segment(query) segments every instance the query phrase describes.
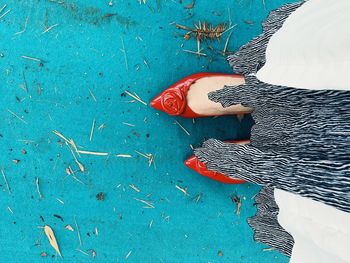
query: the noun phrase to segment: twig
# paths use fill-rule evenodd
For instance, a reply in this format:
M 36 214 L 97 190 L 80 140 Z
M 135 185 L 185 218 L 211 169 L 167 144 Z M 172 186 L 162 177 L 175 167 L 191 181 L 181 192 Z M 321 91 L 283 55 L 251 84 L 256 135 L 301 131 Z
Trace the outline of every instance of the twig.
M 81 250 L 81 249 L 77 249 L 75 250 L 87 256 L 89 256 L 89 254 L 88 253 Z
M 82 242 L 80 232 L 79 227 L 76 220 L 76 218 L 74 215 L 74 220 L 77 232 L 77 236 L 78 236 L 80 246 L 82 246 Z
M 136 150 L 135 151 L 135 152 L 147 159 L 148 159 L 148 163 L 150 167 L 154 161 L 154 156 L 151 154 L 145 154 L 140 152 Z
M 62 204 L 64 204 L 64 203 L 61 199 L 57 198 L 55 199 Z
M 36 177 L 36 182 L 35 180 L 36 184 L 37 191 L 39 195 L 39 199 L 42 199 L 43 196 L 42 196 L 39 185 L 39 177 Z
M 129 184 L 130 188 L 131 188 L 137 192 L 141 192 L 135 185 L 131 184 L 130 186 Z
M 141 200 L 143 199 L 134 198 L 135 200 L 145 204 L 149 207 L 144 207 L 147 208 L 155 208 L 153 204 L 149 201 Z
M 206 57 L 208 55 L 204 53 L 202 53 L 199 51 L 194 51 L 183 49 L 183 52 L 185 52 L 198 55 L 198 56 L 202 56 Z
M 15 33 L 14 35 L 18 35 L 24 33 L 26 30 L 29 17 L 30 16 L 28 16 L 25 21 L 24 27 L 23 30 L 20 31 Z M 1 14 L 1 10 L 0 12 Z
M 27 82 L 24 71 L 22 71 L 22 74 L 24 82 L 24 89 L 28 94 L 28 87 Z
M 136 126 L 136 125 L 124 122 L 121 123 L 127 126 L 134 127 Z
M 110 154 L 106 152 L 97 152 L 89 151 L 81 150 L 76 151 L 81 154 L 91 155 L 102 156 L 106 156 Z
M 7 6 L 7 4 L 3 4 L 5 5 L 0 9 L 0 13 L 2 13 L 2 12 Z
M 10 8 L 9 10 L 8 10 L 3 14 L 0 16 L 0 20 L 1 19 L 7 15 L 11 10 Z
M 42 62 L 42 60 L 38 58 L 26 56 L 24 55 L 20 56 L 24 59 L 33 60 L 33 61 Z
M 128 70 L 128 62 L 126 53 L 125 48 L 124 41 L 122 37 L 121 36 L 122 47 L 123 48 L 119 50 L 124 54 L 125 65 L 127 72 Z
M 226 40 L 225 45 L 223 50 L 223 54 L 225 57 L 227 50 L 227 49 L 231 36 L 233 32 L 231 31 Z
M 175 125 L 176 123 L 189 137 L 190 135 L 190 133 L 177 121 L 175 121 Z
M 45 29 L 42 33 L 43 34 L 47 33 L 48 32 L 55 27 L 59 25 L 60 24 L 55 24 Z
M 129 251 L 127 255 L 125 257 L 126 261 L 128 259 L 132 252 L 133 251 Z
M 147 103 L 140 99 L 140 97 L 138 95 L 130 93 L 129 91 L 125 91 L 126 94 L 138 101 L 146 106 L 147 106 Z
M 21 118 L 15 113 L 8 109 L 6 110 L 11 113 L 11 114 L 22 122 L 26 124 L 28 124 L 26 121 Z
M 133 157 L 129 154 L 116 154 L 116 157 L 123 158 L 131 158 Z
M 3 169 L 1 169 L 1 172 L 5 182 L 7 189 L 9 194 L 11 194 L 11 192 L 7 179 Z
M 187 190 L 177 185 L 175 187 L 186 195 L 188 196 L 189 194 L 188 195 Z
M 93 134 L 95 126 L 95 119 L 93 119 L 91 130 L 90 135 L 90 141 L 92 141 Z
M 81 172 L 84 172 L 85 170 L 84 166 L 79 162 L 70 146 L 69 146 L 67 142 L 66 144 L 71 152 L 73 156 L 75 161 L 79 168 Z
M 200 193 L 196 195 L 194 199 L 196 203 L 198 203 L 202 196 L 202 193 Z
M 91 96 L 95 102 L 97 102 L 96 98 L 90 89 L 88 89 Z

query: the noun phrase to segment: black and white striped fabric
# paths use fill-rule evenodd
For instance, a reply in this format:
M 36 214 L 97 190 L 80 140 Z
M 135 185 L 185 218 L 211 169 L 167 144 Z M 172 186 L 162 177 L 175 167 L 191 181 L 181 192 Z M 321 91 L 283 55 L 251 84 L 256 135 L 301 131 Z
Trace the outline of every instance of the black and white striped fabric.
M 209 169 L 217 171 L 232 177 L 238 178 L 265 186 L 256 199 L 258 210 L 257 215 L 248 221 L 255 233 L 255 239 L 279 250 L 287 255 L 291 255 L 294 239 L 279 224 L 277 219 L 278 209 L 273 196 L 273 189 L 276 188 L 287 191 L 325 203 L 345 212 L 350 212 L 350 91 L 336 90 L 316 90 L 298 89 L 264 83 L 255 78 L 255 73 L 265 64 L 265 52 L 269 39 L 277 30 L 281 28 L 285 19 L 304 2 L 285 5 L 271 13 L 263 26 L 263 33 L 243 47 L 235 54 L 228 59 L 235 72 L 245 75 L 246 84 L 233 87 L 227 87 L 208 95 L 212 101 L 219 102 L 225 107 L 239 103 L 254 109 L 252 115 L 255 121 L 251 135 L 251 144 L 247 145 L 228 144 L 214 139 L 206 141 L 201 148 L 195 150 L 196 156 L 202 161 L 206 163 Z

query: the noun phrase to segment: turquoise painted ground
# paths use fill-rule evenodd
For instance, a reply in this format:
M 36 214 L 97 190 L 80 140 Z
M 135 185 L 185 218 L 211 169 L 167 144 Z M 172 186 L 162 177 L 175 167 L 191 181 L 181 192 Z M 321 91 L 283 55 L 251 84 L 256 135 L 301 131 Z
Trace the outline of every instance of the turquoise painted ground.
M 190 137 L 174 123 L 175 119 L 163 114 L 158 114 L 148 106 L 136 102 L 123 91 L 134 92 L 146 102 L 179 78 L 198 71 L 232 72 L 221 54 L 228 34 L 224 35 L 220 42 L 212 42 L 215 51 L 210 51 L 207 44 L 202 44 L 209 57 L 198 59 L 195 55 L 183 52 L 183 49 L 196 50 L 195 40 L 184 41 L 182 32 L 175 28 L 174 22 L 191 27 L 194 22 L 205 20 L 215 24 L 223 22 L 236 24 L 228 46 L 228 51 L 234 51 L 261 31 L 261 22 L 271 10 L 286 2 L 281 0 L 269 1 L 252 0 L 230 1 L 219 0 L 211 1 L 197 0 L 192 9 L 185 9 L 192 1 L 158 0 L 140 4 L 137 0 L 115 1 L 111 7 L 108 0 L 7 0 L 0 2 L 0 8 L 7 4 L 0 14 L 0 86 L 0 168 L 6 177 L 10 192 L 2 174 L 0 174 L 0 262 L 35 262 L 62 261 L 51 247 L 41 227 L 48 224 L 54 230 L 64 262 L 288 262 L 288 258 L 274 251 L 263 251 L 266 246 L 253 242 L 253 234 L 246 222 L 247 217 L 254 215 L 253 197 L 260 189 L 254 185 L 227 186 L 208 180 L 185 168 L 182 162 L 192 151 L 189 145 L 199 146 L 202 141 L 211 137 L 222 139 L 248 138 L 251 121 L 247 118 L 241 123 L 235 118 L 202 119 L 197 121 L 177 119 L 189 131 Z M 77 157 L 86 170 L 82 173 L 68 148 L 59 137 L 53 134 L 53 129 L 72 139 L 81 150 L 107 152 L 108 156 L 82 155 Z M 241 214 L 236 216 L 236 206 L 231 200 L 232 194 L 242 198 Z M 155 166 L 148 167 L 148 160 L 134 151 L 153 154 Z M 146 208 L 139 200 L 150 200 L 155 208 Z M 65 172 L 69 165 L 74 172 L 75 179 Z M 118 158 L 114 154 L 130 154 L 133 158 Z M 104 192 L 104 200 L 97 200 L 96 194 Z M 187 190 L 188 196 L 177 189 L 176 185 Z M 95 127 L 90 142 L 90 133 L 94 119 Z M 35 179 L 39 179 L 40 199 Z M 69 224 L 74 231 L 65 228 Z

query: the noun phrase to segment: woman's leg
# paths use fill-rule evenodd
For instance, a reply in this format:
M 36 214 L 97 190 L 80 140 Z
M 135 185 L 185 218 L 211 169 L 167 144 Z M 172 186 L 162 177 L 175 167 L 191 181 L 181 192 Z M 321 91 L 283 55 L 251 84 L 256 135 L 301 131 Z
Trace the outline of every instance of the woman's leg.
M 222 107 L 220 103 L 209 100 L 208 95 L 210 92 L 215 91 L 222 89 L 226 86 L 236 86 L 241 85 L 245 83 L 244 77 L 230 76 L 213 76 L 211 77 L 205 77 L 200 79 L 191 85 L 188 91 L 187 96 L 187 105 L 196 113 L 202 115 L 224 115 L 233 114 L 248 113 L 252 111 L 250 108 L 245 107 L 240 104 L 230 106 L 226 108 Z

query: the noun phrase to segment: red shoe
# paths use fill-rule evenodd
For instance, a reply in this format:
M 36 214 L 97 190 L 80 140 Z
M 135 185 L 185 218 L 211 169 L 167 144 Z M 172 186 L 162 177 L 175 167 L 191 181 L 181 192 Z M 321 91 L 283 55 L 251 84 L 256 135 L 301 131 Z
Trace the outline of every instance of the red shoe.
M 179 81 L 174 84 L 152 100 L 150 104 L 154 108 L 161 111 L 173 116 L 181 116 L 187 118 L 209 117 L 205 115 L 201 115 L 194 112 L 188 107 L 186 98 L 189 88 L 193 84 L 198 80 L 205 77 L 218 76 L 231 76 L 239 78 L 245 78 L 240 75 L 231 74 L 213 73 L 198 73 L 189 76 Z
M 210 178 L 217 181 L 227 184 L 241 184 L 246 182 L 246 181 L 236 178 L 232 178 L 218 172 L 209 170 L 208 169 L 204 163 L 199 161 L 197 157 L 193 155 L 184 162 L 186 166 L 193 170 L 202 175 Z M 245 144 L 251 142 L 248 140 L 244 140 L 240 141 L 226 141 L 228 142 L 232 142 L 238 144 Z

